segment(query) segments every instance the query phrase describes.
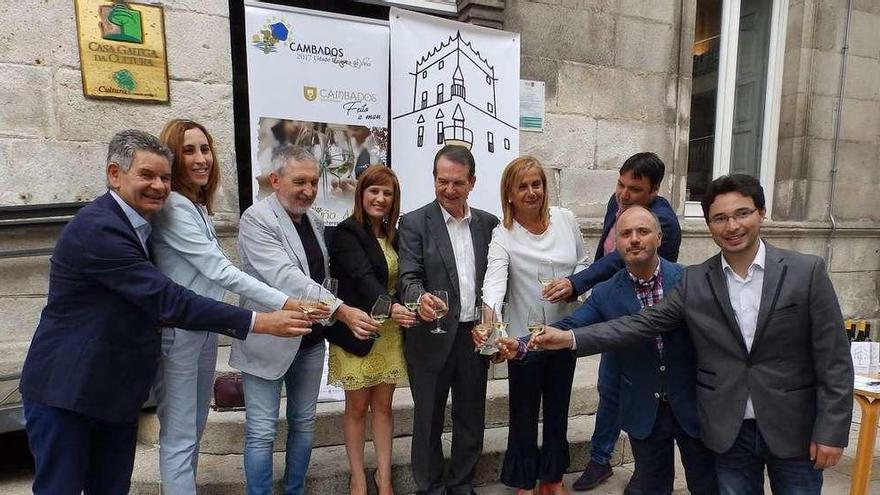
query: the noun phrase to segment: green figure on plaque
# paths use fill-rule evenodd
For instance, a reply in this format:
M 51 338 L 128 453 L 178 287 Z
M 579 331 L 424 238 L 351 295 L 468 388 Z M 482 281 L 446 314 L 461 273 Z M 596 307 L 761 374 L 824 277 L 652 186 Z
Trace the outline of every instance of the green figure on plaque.
M 102 18 L 101 26 L 103 38 L 108 40 L 139 43 L 143 43 L 143 30 L 141 13 L 123 4 L 116 4 L 111 7 L 102 7 L 100 10 Z

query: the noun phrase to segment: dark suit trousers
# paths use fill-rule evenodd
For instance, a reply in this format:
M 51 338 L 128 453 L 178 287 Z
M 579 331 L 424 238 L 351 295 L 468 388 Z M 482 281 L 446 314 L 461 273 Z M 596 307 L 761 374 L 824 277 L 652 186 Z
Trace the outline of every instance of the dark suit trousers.
M 68 410 L 49 406 L 24 399 L 23 403 L 30 449 L 35 459 L 36 473 L 32 489 L 35 494 L 78 495 L 83 491 L 88 495 L 115 495 L 128 493 L 134 460 L 137 431 L 137 422 L 123 423 L 112 423 L 96 419 Z
M 684 468 L 689 492 L 695 495 L 714 495 L 718 493 L 718 487 L 713 453 L 705 446 L 701 440 L 690 436 L 681 428 L 674 415 L 668 402 L 660 401 L 654 426 L 649 436 L 644 439 L 629 438 L 635 461 L 635 471 L 640 475 L 631 481 L 626 493 L 633 495 L 666 495 L 672 493 L 674 478 L 674 443 L 677 443 Z
M 482 450 L 485 416 L 486 385 L 488 366 L 487 359 L 475 352 L 471 337 L 472 323 L 460 323 L 448 359 L 440 371 L 431 371 L 408 364 L 409 381 L 414 402 L 414 419 L 411 456 L 413 476 L 419 494 L 473 494 L 472 482 L 477 462 Z M 452 442 L 451 453 L 445 485 L 443 479 L 444 463 L 441 440 L 444 424 L 446 405 L 451 388 L 452 394 Z M 429 331 L 426 327 L 407 331 Z

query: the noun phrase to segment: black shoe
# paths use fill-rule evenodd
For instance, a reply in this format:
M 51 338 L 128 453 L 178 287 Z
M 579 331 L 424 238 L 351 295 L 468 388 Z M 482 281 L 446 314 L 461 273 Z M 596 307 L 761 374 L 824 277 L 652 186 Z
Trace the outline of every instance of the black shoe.
M 594 488 L 612 475 L 612 469 L 609 465 L 605 465 L 590 461 L 589 461 L 583 473 L 574 483 L 571 487 L 576 491 L 585 491 Z

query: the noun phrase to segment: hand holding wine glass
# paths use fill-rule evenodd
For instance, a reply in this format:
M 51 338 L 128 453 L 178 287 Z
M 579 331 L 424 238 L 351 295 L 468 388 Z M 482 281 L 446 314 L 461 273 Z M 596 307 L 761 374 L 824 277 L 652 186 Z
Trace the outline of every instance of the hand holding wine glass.
M 472 337 L 475 347 L 475 352 L 481 352 L 486 348 L 489 337 L 493 330 L 493 326 L 494 314 L 489 306 L 485 304 L 479 304 L 476 309 L 475 320 L 475 325 L 472 330 Z
M 317 321 L 325 318 L 329 315 L 329 311 L 326 307 L 322 313 L 320 300 L 322 288 L 313 284 L 309 284 L 302 292 L 298 301 L 302 312 L 312 321 Z
M 543 305 L 537 305 L 530 308 L 527 319 L 527 328 L 532 337 L 540 335 L 544 333 L 545 325 L 546 321 L 545 316 L 545 311 Z M 532 350 L 537 351 L 541 351 L 540 347 L 536 347 Z

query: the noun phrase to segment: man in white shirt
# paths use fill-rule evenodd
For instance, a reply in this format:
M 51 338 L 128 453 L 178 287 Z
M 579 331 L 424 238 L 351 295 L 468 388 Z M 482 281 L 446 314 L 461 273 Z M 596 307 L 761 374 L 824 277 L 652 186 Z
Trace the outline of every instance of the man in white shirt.
M 579 356 L 623 347 L 684 325 L 691 335 L 697 354 L 697 397 L 703 441 L 715 454 L 721 495 L 762 494 L 766 467 L 774 493 L 820 494 L 822 485 L 822 470 L 837 464 L 848 441 L 852 408 L 853 370 L 837 296 L 820 258 L 774 247 L 759 238 L 765 212 L 764 192 L 756 178 L 738 174 L 717 178 L 710 185 L 701 206 L 714 241 L 722 252 L 701 264 L 688 267 L 678 286 L 662 301 L 638 315 L 564 332 L 551 328 L 531 344 L 552 348 L 573 348 Z
M 488 363 L 485 357 L 473 351 L 470 333 L 473 326 L 478 302 L 478 288 L 482 286 L 487 264 L 488 244 L 498 219 L 490 213 L 469 207 L 466 200 L 476 181 L 474 157 L 466 147 L 450 145 L 442 148 L 435 157 L 433 171 L 436 200 L 402 217 L 399 230 L 400 260 L 398 293 L 405 296 L 415 289 L 424 292 L 420 299 L 419 315 L 423 323 L 407 329 L 405 336 L 405 354 L 414 404 L 412 455 L 413 475 L 419 494 L 473 494 L 472 480 L 482 448 L 486 386 Z M 453 396 L 452 416 L 453 426 L 451 455 L 447 478 L 443 480 L 444 466 L 441 440 L 447 399 L 451 388 Z M 448 293 L 448 305 L 444 305 L 433 293 L 439 289 Z M 449 311 L 437 323 L 435 310 L 445 306 Z

